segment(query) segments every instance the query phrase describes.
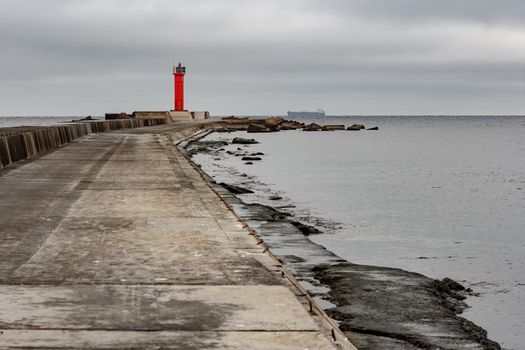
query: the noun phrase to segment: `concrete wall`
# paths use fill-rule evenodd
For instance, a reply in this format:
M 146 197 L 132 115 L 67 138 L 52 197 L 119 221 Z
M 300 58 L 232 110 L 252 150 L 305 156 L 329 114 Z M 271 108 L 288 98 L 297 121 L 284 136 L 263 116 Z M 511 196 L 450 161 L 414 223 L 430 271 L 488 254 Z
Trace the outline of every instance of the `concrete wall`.
M 193 111 L 191 112 L 192 118 L 196 120 L 209 119 L 209 112 L 205 111 Z
M 132 117 L 132 116 L 124 112 L 120 112 L 122 113 L 106 113 L 105 116 L 105 120 L 126 119 L 128 119 Z
M 169 115 L 170 122 L 178 122 L 191 121 L 193 120 L 192 113 L 188 111 L 171 111 L 170 110 Z
M 45 127 L 24 127 L 0 128 L 0 169 L 18 161 L 36 156 L 41 153 L 71 142 L 90 133 L 103 132 L 126 128 L 134 128 L 154 125 L 165 124 L 165 119 L 135 120 L 130 119 L 128 120 L 88 121 Z
M 168 120 L 169 118 L 169 112 L 167 111 L 136 111 L 132 113 L 132 118 L 137 119 L 163 119 Z

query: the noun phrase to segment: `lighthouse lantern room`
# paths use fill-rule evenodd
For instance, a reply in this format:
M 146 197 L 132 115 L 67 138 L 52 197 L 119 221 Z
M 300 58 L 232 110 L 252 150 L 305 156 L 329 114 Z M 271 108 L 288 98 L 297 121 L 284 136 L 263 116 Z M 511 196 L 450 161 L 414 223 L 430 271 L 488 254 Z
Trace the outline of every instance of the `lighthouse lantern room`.
M 174 111 L 184 111 L 184 79 L 186 68 L 179 63 L 176 67 L 173 67 L 174 83 Z

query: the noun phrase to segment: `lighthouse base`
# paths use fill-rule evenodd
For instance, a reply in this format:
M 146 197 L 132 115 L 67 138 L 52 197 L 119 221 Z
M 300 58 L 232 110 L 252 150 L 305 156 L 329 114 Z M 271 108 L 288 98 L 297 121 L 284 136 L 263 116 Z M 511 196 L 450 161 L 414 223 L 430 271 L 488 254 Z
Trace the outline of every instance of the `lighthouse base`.
M 193 120 L 191 112 L 187 111 L 169 111 L 169 122 L 192 121 L 190 120 Z

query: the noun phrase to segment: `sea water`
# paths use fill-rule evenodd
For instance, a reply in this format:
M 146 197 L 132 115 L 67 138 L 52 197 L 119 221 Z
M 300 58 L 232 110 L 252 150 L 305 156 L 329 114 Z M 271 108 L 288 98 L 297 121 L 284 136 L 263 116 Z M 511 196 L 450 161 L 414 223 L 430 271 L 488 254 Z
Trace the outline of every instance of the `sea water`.
M 349 124 L 360 122 L 368 127 L 379 126 L 379 131 L 342 131 L 320 132 L 287 131 L 266 134 L 216 133 L 209 135 L 206 140 L 230 139 L 236 136 L 253 137 L 261 143 L 249 148 L 250 152 L 264 152 L 263 160 L 248 166 L 236 156 L 216 157 L 204 154 L 194 157 L 205 171 L 222 181 L 229 182 L 226 172 L 253 176 L 259 190 L 280 194 L 296 206 L 295 213 L 304 220 L 316 223 L 323 221 L 335 224 L 323 226 L 324 234 L 309 237 L 352 263 L 394 267 L 421 273 L 432 278 L 452 277 L 479 294 L 467 299 L 469 307 L 462 315 L 488 330 L 490 338 L 500 343 L 506 349 L 525 350 L 525 117 L 437 117 L 349 117 L 329 118 L 317 121 L 326 124 Z
M 74 119 L 78 119 L 81 117 L 63 116 L 26 116 L 22 117 L 18 116 L 0 116 L 0 127 L 6 127 L 29 126 L 46 126 L 66 122 L 70 122 Z

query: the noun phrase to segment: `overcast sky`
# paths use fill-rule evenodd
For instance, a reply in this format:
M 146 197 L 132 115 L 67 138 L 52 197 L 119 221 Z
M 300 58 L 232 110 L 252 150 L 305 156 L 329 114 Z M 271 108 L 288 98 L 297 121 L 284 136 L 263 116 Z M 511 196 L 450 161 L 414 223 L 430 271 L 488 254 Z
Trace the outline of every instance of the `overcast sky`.
M 106 112 L 142 110 L 166 110 L 172 107 L 172 57 L 186 65 L 186 107 L 192 110 L 208 110 L 213 114 L 285 114 L 287 110 L 312 110 L 323 108 L 330 115 L 381 114 L 525 114 L 525 0 L 253 0 L 0 0 L 0 115 L 101 115 Z

